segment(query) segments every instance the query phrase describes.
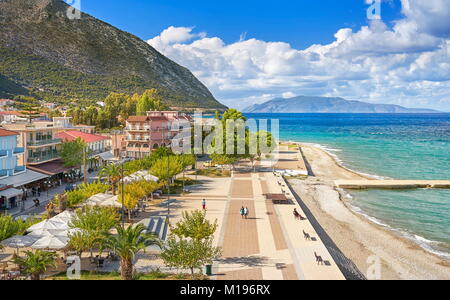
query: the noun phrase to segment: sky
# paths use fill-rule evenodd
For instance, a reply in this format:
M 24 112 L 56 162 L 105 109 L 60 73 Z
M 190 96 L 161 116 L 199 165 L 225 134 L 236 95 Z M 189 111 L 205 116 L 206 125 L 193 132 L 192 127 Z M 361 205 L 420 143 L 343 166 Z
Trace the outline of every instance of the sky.
M 224 1 L 132 0 L 81 0 L 82 10 L 125 31 L 136 35 L 176 62 L 190 69 L 211 91 L 217 99 L 228 106 L 242 109 L 250 105 L 281 97 L 286 98 L 301 95 L 339 97 L 376 103 L 386 103 L 450 111 L 450 0 L 382 0 L 379 19 L 369 19 L 367 12 L 375 0 L 279 0 L 275 1 L 233 0 Z

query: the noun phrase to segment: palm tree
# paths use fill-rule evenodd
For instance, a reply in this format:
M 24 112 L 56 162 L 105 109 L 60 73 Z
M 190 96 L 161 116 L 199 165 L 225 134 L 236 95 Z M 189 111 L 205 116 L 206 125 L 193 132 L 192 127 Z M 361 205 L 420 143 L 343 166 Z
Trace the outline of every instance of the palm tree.
M 131 226 L 125 229 L 120 226 L 116 226 L 117 233 L 116 235 L 107 233 L 105 241 L 105 248 L 110 250 L 121 259 L 121 275 L 123 280 L 133 280 L 133 261 L 137 253 L 141 250 L 145 250 L 146 247 L 153 245 L 159 245 L 160 243 L 157 237 L 153 235 L 145 234 L 145 228 L 141 223 L 136 226 Z
M 117 194 L 116 193 L 116 185 L 121 179 L 121 169 L 118 165 L 114 164 L 108 164 L 107 166 L 103 167 L 99 174 L 102 177 L 107 177 L 109 182 L 112 186 L 113 195 Z
M 29 251 L 25 251 L 25 259 L 17 256 L 13 258 L 13 262 L 23 268 L 25 273 L 30 276 L 31 280 L 41 280 L 41 275 L 46 272 L 48 267 L 56 267 L 56 254 L 54 253 L 45 252 L 41 250 L 36 250 L 35 252 Z

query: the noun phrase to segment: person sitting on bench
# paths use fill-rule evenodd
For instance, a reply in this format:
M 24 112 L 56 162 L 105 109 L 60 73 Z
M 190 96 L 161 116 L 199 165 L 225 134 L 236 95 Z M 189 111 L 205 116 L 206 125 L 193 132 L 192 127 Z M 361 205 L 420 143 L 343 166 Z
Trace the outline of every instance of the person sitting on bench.
M 305 218 L 300 215 L 300 212 L 299 214 L 296 208 L 295 208 L 293 213 L 295 218 L 298 220 L 306 220 L 306 218 Z

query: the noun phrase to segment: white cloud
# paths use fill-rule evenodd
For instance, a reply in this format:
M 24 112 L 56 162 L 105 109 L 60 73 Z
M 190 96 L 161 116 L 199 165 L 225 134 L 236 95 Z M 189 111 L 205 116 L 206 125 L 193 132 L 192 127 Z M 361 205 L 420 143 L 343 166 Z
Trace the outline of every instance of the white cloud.
M 334 42 L 327 45 L 312 45 L 306 49 L 296 49 L 286 42 L 269 42 L 253 39 L 245 39 L 244 33 L 238 42 L 227 44 L 218 37 L 208 37 L 203 33 L 194 33 L 193 27 L 170 27 L 148 42 L 168 57 L 187 67 L 210 88 L 217 98 L 228 105 L 242 108 L 246 104 L 260 103 L 275 97 L 286 97 L 300 95 L 340 96 L 350 99 L 382 103 L 391 103 L 415 107 L 431 107 L 450 111 L 450 6 L 444 4 L 447 0 L 402 0 L 402 10 L 404 18 L 395 22 L 391 29 L 381 21 L 374 21 L 355 32 L 351 29 L 345 28 L 337 30 Z

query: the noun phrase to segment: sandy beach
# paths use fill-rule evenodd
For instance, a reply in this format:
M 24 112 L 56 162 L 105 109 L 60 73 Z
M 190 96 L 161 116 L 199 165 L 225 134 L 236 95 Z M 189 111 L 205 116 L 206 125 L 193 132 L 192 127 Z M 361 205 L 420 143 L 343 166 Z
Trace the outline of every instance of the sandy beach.
M 344 193 L 334 188 L 333 181 L 340 179 L 368 179 L 364 176 L 340 166 L 330 154 L 320 148 L 310 145 L 300 144 L 309 172 L 314 175 L 305 180 L 293 179 L 289 181 L 293 188 L 310 212 L 341 252 L 357 266 L 361 273 L 367 276 L 371 279 L 376 279 L 376 273 L 372 272 L 378 260 L 381 264 L 381 280 L 387 280 L 400 279 L 407 280 L 450 279 L 450 263 L 439 257 L 427 252 L 412 241 L 402 237 L 396 233 L 371 222 L 367 219 L 351 210 Z M 371 277 L 375 274 L 375 278 Z

